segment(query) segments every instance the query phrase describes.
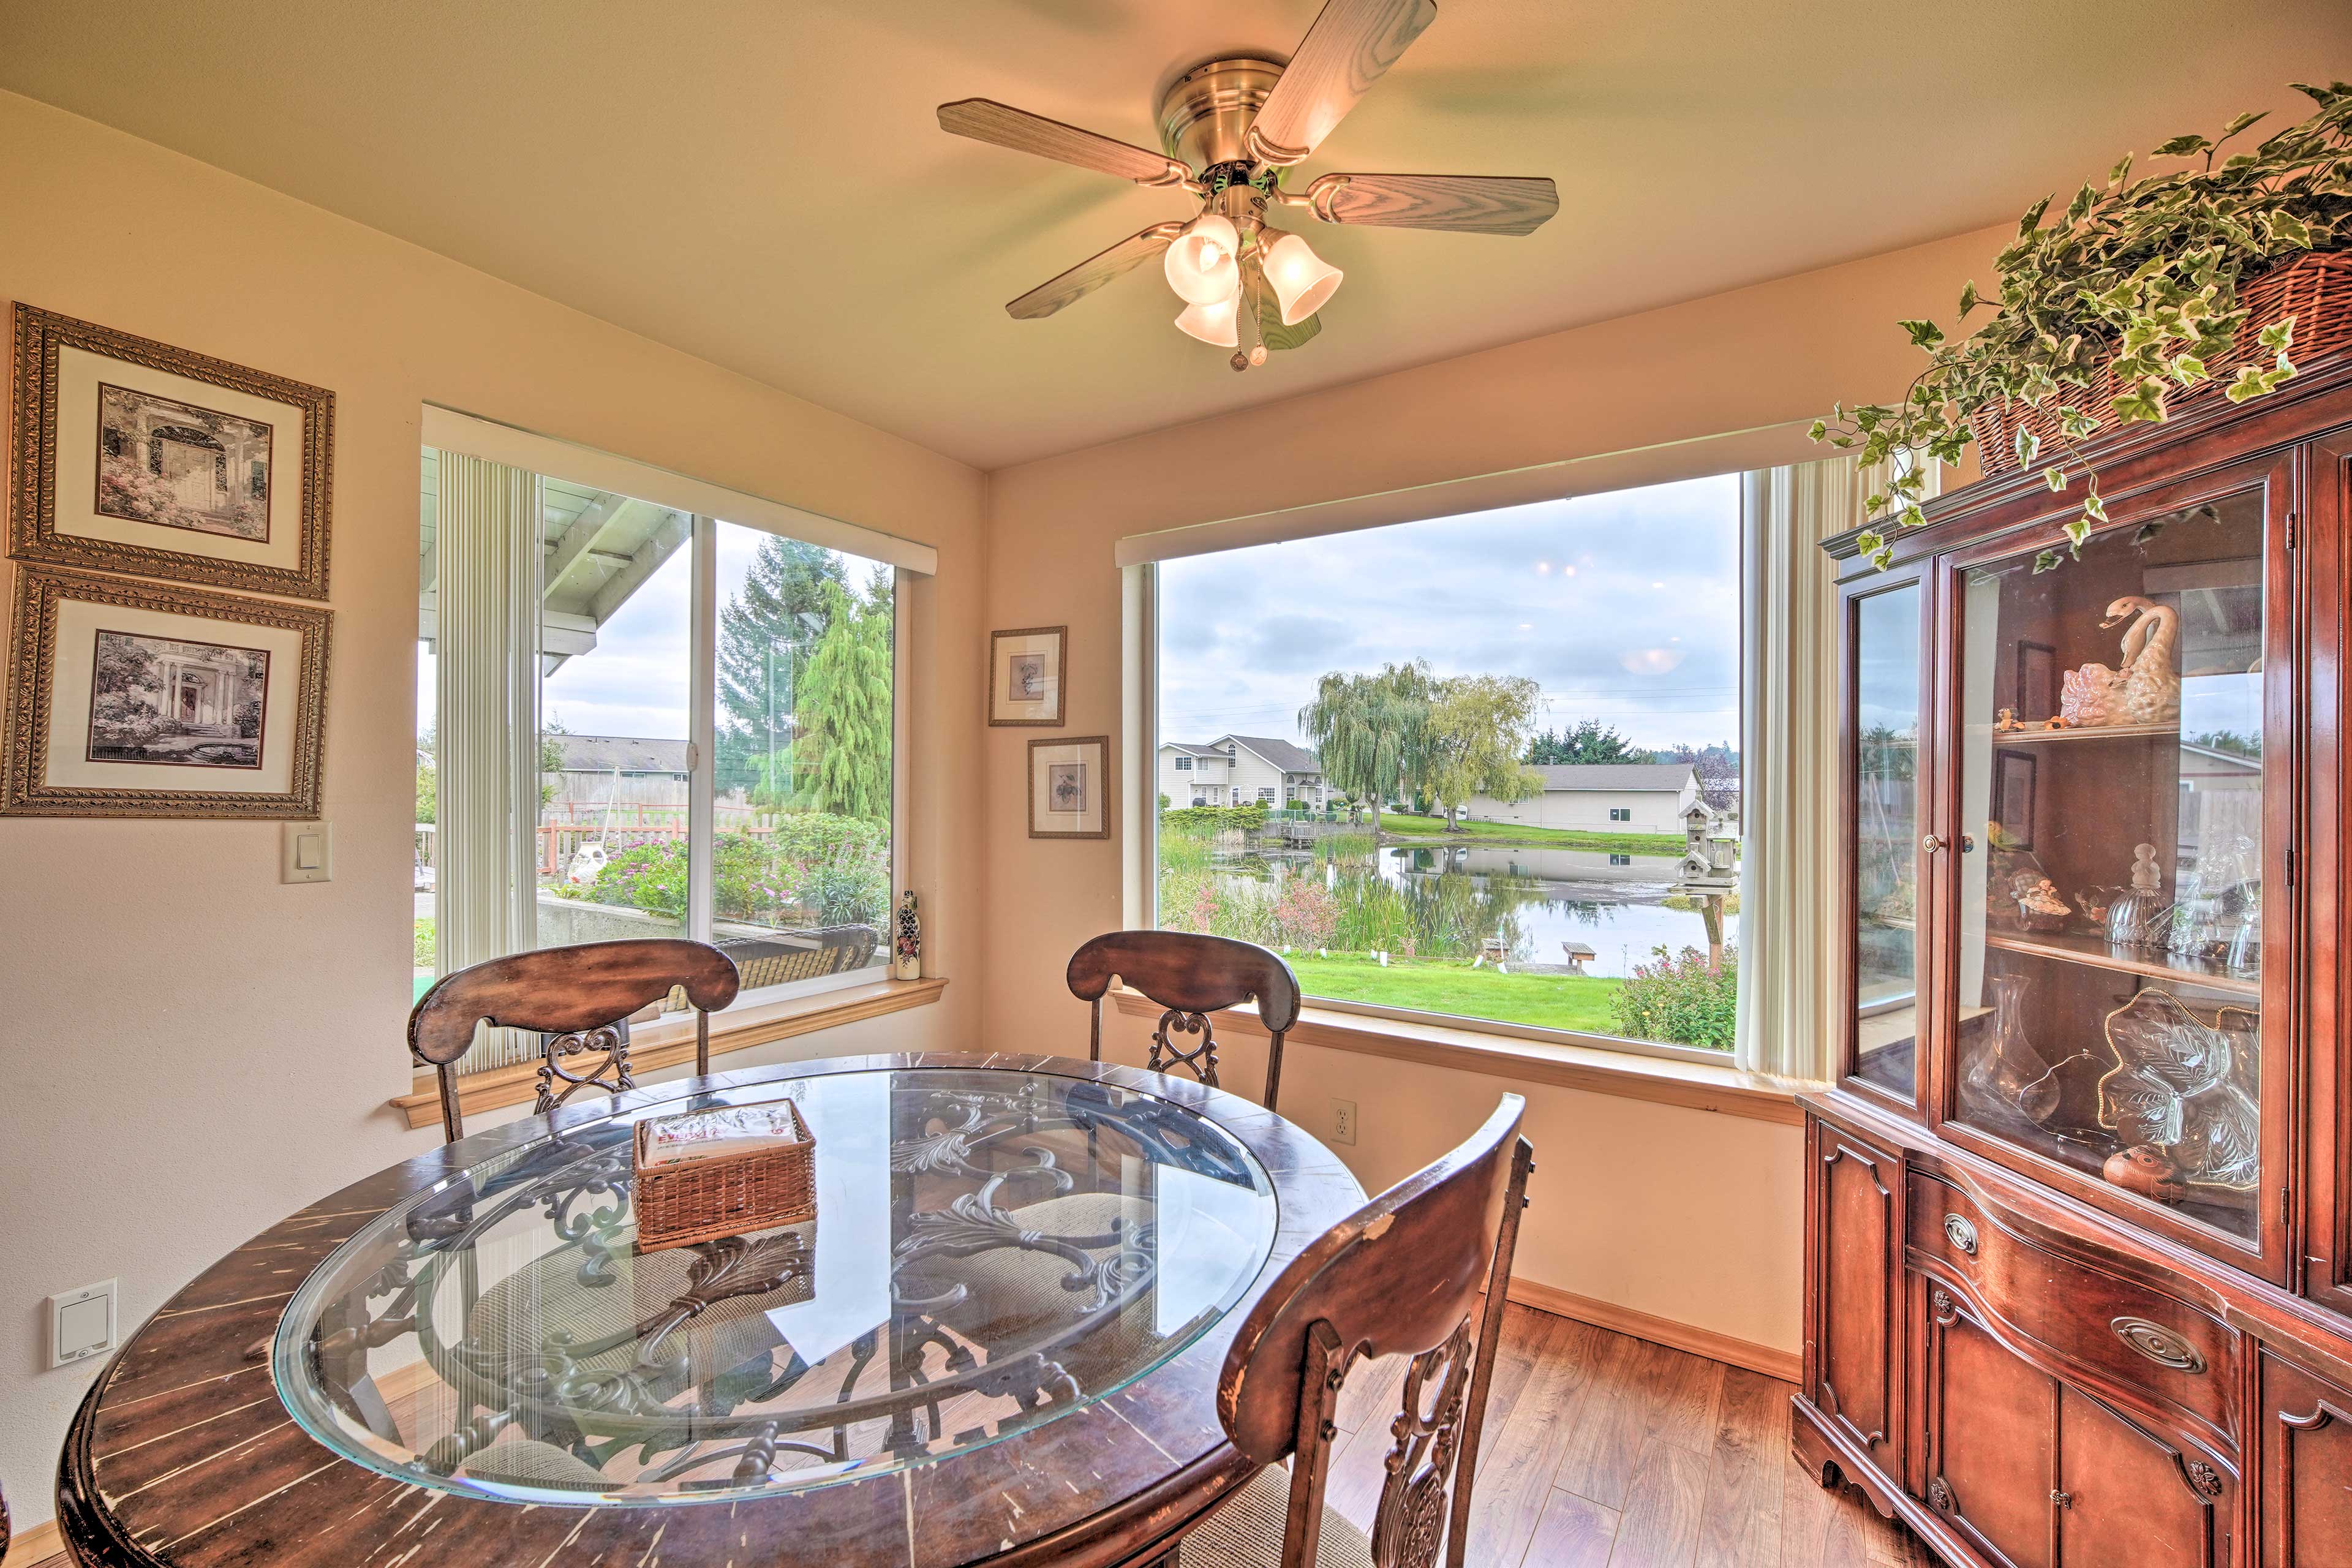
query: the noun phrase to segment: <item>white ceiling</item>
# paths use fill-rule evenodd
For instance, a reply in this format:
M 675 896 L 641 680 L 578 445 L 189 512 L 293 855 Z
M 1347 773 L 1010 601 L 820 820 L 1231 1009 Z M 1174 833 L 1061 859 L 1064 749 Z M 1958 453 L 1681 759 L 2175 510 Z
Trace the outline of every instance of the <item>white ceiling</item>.
M 1317 341 L 1243 376 L 1171 326 L 1179 301 L 1145 269 L 1043 321 L 1013 321 L 1003 302 L 1146 224 L 1185 214 L 1181 197 L 944 135 L 932 116 L 939 101 L 984 95 L 1149 146 L 1159 85 L 1216 53 L 1289 51 L 1318 0 L 729 0 L 141 1 L 114 6 L 0 0 L 0 84 L 164 144 L 987 468 L 1982 226 L 2177 132 L 2209 131 L 2241 107 L 2303 112 L 2284 81 L 2352 77 L 2352 5 L 2326 0 L 1991 0 L 1971 8 L 1809 0 L 1441 0 L 1438 20 L 1303 169 L 1551 175 L 1562 212 L 1530 239 L 1303 226 L 1348 278 Z

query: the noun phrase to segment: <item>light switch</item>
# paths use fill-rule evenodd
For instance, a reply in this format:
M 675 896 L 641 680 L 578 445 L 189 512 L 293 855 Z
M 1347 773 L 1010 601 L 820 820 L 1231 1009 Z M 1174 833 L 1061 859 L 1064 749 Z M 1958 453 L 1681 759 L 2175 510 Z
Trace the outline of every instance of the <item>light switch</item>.
M 116 1281 L 110 1280 L 48 1298 L 52 1325 L 50 1367 L 63 1366 L 110 1352 L 116 1346 Z
M 285 821 L 281 845 L 281 882 L 323 882 L 331 879 L 331 846 L 330 826 L 322 821 Z

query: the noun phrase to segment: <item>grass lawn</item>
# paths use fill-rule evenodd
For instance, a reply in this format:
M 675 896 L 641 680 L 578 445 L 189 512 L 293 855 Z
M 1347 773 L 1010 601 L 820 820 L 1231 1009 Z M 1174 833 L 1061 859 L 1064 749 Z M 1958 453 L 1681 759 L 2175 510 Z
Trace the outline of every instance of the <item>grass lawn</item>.
M 1383 832 L 1400 837 L 1441 838 L 1447 842 L 1485 841 L 1491 843 L 1539 844 L 1621 853 L 1680 854 L 1684 845 L 1683 836 L 1633 833 L 1607 833 L 1474 821 L 1462 823 L 1463 832 L 1446 835 L 1444 818 L 1383 811 L 1381 821 Z
M 1475 970 L 1461 961 L 1395 961 L 1384 969 L 1370 959 L 1286 954 L 1307 995 L 1440 1013 L 1452 1013 L 1553 1028 L 1607 1033 L 1615 1029 L 1612 997 L 1623 982 L 1610 977 L 1498 973 L 1490 967 Z

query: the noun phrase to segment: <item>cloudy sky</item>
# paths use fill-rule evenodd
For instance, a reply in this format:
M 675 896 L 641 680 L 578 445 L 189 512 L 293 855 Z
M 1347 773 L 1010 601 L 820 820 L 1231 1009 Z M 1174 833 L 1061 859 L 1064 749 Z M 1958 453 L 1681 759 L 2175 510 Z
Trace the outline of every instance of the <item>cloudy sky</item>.
M 1229 732 L 1297 739 L 1296 714 L 1326 670 L 1375 670 L 1384 662 L 1426 658 L 1438 675 L 1492 673 L 1532 677 L 1545 693 L 1538 727 L 1564 727 L 1597 716 L 1646 747 L 1738 742 L 1738 479 L 1733 475 L 1171 561 L 1161 567 L 1160 735 L 1200 744 Z

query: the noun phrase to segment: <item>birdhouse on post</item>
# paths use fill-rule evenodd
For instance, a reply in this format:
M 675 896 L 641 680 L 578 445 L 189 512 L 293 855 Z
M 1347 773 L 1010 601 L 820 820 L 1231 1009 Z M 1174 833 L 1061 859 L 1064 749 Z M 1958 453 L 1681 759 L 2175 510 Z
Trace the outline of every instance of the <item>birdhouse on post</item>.
M 1686 890 L 1712 886 L 1728 889 L 1738 882 L 1731 841 L 1714 837 L 1717 820 L 1714 812 L 1702 802 L 1696 802 L 1683 812 L 1686 848 L 1678 868 L 1679 877 Z

